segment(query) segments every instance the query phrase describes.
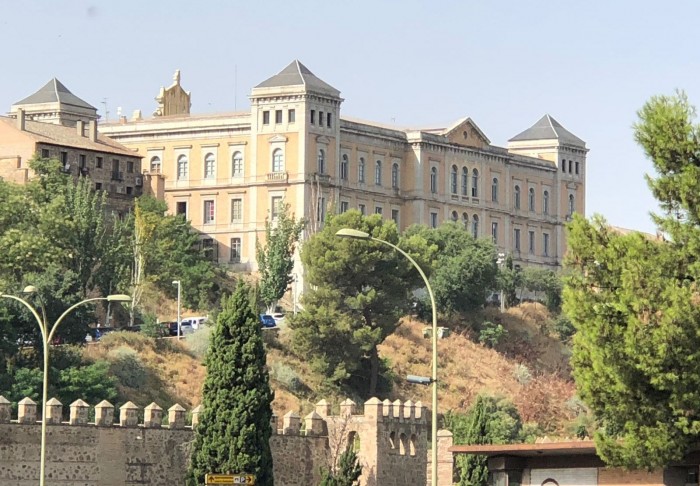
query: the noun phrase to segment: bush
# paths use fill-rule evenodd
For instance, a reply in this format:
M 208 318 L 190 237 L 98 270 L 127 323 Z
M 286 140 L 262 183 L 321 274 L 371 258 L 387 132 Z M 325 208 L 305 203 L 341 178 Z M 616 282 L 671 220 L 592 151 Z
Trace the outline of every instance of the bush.
M 203 360 L 210 346 L 210 343 L 212 331 L 212 327 L 207 325 L 203 325 L 193 333 L 185 336 L 185 341 L 189 349 L 193 355 L 202 360 Z
M 166 336 L 166 330 L 163 325 L 164 324 L 159 323 L 157 317 L 153 314 L 145 314 L 143 317 L 143 322 L 140 328 L 140 332 L 146 336 L 152 338 L 158 338 Z
M 485 321 L 482 325 L 479 335 L 479 342 L 493 349 L 502 339 L 507 334 L 507 330 L 500 324 L 495 324 L 489 321 Z
M 513 377 L 517 380 L 519 384 L 524 385 L 528 384 L 532 378 L 531 372 L 526 365 L 522 364 L 517 364 L 513 372 Z
M 302 381 L 297 373 L 291 367 L 280 362 L 274 362 L 269 371 L 270 373 L 270 377 L 284 386 L 289 390 L 293 392 L 300 392 L 304 387 L 303 381 Z
M 112 360 L 110 370 L 117 378 L 122 385 L 133 388 L 138 388 L 146 384 L 147 372 L 145 367 L 138 356 L 137 352 L 131 348 L 126 346 L 121 346 L 109 352 L 109 356 Z
M 576 330 L 570 320 L 563 314 L 560 314 L 555 320 L 553 328 L 554 331 L 562 342 L 569 342 L 575 333 Z

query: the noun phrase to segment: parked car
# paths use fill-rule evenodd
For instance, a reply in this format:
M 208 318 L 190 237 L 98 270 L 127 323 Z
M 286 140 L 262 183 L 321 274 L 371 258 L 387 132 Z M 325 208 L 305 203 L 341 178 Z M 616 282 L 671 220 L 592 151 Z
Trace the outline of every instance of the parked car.
M 181 320 L 182 324 L 186 323 L 192 327 L 192 329 L 196 330 L 207 321 L 207 317 L 189 317 Z
M 281 312 L 276 312 L 272 314 L 272 316 L 274 320 L 277 325 L 281 325 L 284 324 L 285 318 L 285 313 Z
M 268 314 L 260 314 L 260 322 L 263 328 L 273 328 L 277 327 L 276 321 L 275 320 L 273 316 Z

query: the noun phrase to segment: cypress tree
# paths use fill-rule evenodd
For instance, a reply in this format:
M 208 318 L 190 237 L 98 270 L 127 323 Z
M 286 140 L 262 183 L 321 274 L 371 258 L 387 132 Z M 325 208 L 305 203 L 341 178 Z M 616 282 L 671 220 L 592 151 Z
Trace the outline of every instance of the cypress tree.
M 271 451 L 269 446 L 273 393 L 270 389 L 261 329 L 251 301 L 251 288 L 240 283 L 233 295 L 223 300 L 206 360 L 207 372 L 203 393 L 203 409 L 195 433 L 195 437 L 187 485 L 196 486 L 204 484 L 204 476 L 208 473 L 231 474 L 244 473 L 256 475 L 256 486 L 267 486 L 273 484 Z

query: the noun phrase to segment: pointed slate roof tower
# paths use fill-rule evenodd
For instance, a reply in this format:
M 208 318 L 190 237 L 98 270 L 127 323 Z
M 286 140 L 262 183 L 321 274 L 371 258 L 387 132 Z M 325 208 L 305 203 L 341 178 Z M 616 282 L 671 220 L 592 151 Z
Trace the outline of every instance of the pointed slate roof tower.
M 334 97 L 339 97 L 340 91 L 331 86 L 316 76 L 305 66 L 299 60 L 294 60 L 280 72 L 264 81 L 253 88 L 254 93 L 259 90 L 267 88 L 294 88 L 298 87 L 307 92 L 313 92 Z
M 567 143 L 585 147 L 585 142 L 564 128 L 561 124 L 548 114 L 545 114 L 542 118 L 529 128 L 513 137 L 508 142 L 518 142 L 536 140 L 558 140 L 563 143 Z
M 97 109 L 74 94 L 62 83 L 58 79 L 53 78 L 36 92 L 12 105 L 10 114 L 15 116 L 19 109 L 24 109 L 27 119 L 69 126 L 75 126 L 78 120 L 89 121 L 98 119 Z

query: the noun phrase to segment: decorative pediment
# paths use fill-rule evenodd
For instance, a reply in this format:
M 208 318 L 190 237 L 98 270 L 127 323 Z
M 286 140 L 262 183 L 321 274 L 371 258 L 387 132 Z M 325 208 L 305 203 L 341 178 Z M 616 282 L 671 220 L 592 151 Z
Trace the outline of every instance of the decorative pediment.
M 269 138 L 268 141 L 270 143 L 286 143 L 288 139 L 287 138 L 287 137 L 283 135 L 278 134 Z
M 451 143 L 479 148 L 483 148 L 490 145 L 490 141 L 477 125 L 468 117 L 459 120 L 451 126 L 445 129 L 442 133 Z
M 331 141 L 330 142 L 330 138 L 324 135 L 320 135 L 316 137 L 316 141 L 318 144 L 329 145 Z

